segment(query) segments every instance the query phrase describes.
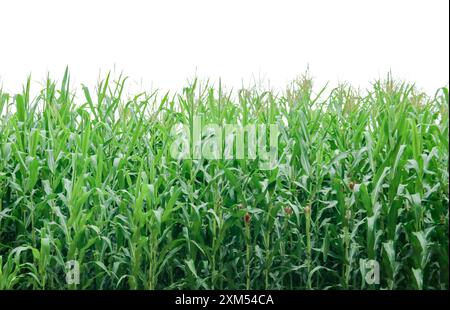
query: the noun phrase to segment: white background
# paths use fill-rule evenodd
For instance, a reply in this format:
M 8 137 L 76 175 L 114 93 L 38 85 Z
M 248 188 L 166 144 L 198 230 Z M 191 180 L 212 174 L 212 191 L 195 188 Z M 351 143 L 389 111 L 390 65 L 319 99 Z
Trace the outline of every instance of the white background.
M 308 1 L 190 0 L 139 1 L 61 0 L 0 0 L 0 82 L 7 91 L 18 91 L 30 72 L 34 81 L 43 81 L 48 71 L 56 79 L 61 79 L 65 66 L 69 65 L 75 85 L 82 83 L 93 85 L 101 74 L 109 70 L 122 71 L 132 78 L 133 84 L 148 90 L 156 88 L 179 90 L 187 80 L 195 75 L 216 80 L 219 76 L 229 88 L 249 84 L 254 80 L 269 80 L 272 87 L 281 88 L 309 67 L 318 84 L 330 81 L 332 85 L 345 81 L 364 87 L 370 82 L 392 70 L 394 76 L 414 82 L 421 88 L 431 93 L 437 88 L 449 84 L 449 0 L 312 0 Z

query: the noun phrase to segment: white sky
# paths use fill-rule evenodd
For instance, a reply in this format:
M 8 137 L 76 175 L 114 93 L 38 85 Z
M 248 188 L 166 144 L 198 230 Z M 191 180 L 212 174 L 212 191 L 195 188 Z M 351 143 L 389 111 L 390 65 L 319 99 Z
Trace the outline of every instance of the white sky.
M 228 87 L 240 87 L 243 80 L 246 85 L 254 78 L 269 79 L 272 87 L 282 87 L 309 67 L 318 84 L 330 81 L 332 85 L 345 80 L 361 87 L 392 70 L 394 76 L 416 82 L 418 86 L 432 93 L 436 88 L 449 84 L 449 0 L 321 0 L 300 1 L 226 0 L 183 0 L 146 1 L 80 0 L 67 1 L 59 0 L 0 0 L 0 81 L 8 91 L 18 91 L 30 72 L 35 81 L 42 81 L 49 70 L 53 78 L 61 80 L 65 66 L 69 65 L 75 84 L 85 83 L 91 85 L 97 81 L 99 74 L 115 68 L 129 76 L 137 83 L 143 80 L 143 89 L 157 88 L 179 90 L 187 80 L 196 74 L 202 78 L 210 77 L 214 80 L 220 77 Z

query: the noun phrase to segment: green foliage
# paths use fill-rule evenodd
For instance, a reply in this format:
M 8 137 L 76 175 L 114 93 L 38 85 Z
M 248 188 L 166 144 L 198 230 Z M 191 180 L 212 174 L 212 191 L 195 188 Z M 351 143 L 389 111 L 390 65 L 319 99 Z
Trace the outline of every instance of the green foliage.
M 83 85 L 80 98 L 71 93 L 67 69 L 60 86 L 49 79 L 36 98 L 30 98 L 30 78 L 22 93 L 13 96 L 0 91 L 0 289 L 268 289 L 448 289 L 449 155 L 448 88 L 441 88 L 433 98 L 419 92 L 412 86 L 391 80 L 377 81 L 364 95 L 347 86 L 313 92 L 311 80 L 304 76 L 281 93 L 248 89 L 233 93 L 195 81 L 178 94 L 159 97 L 157 93 L 142 93 L 132 97 L 124 97 L 125 79 L 120 77 L 112 83 L 109 75 L 94 91 Z M 192 132 L 194 115 L 201 115 L 203 123 L 230 124 L 279 124 L 278 167 L 267 171 L 258 169 L 257 160 L 178 160 L 170 157 L 170 129 L 179 122 L 187 124 Z M 65 263 L 74 259 L 80 263 L 80 285 L 66 285 Z M 380 284 L 367 284 L 364 277 L 367 260 L 380 262 Z

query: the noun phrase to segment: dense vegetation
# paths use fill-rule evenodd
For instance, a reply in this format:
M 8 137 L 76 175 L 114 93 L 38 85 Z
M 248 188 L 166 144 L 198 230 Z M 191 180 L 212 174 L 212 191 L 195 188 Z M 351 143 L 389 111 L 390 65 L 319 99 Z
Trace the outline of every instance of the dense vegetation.
M 315 89 L 306 75 L 279 93 L 254 88 L 232 92 L 194 82 L 177 94 L 142 93 L 132 97 L 125 97 L 126 79 L 120 78 L 113 82 L 107 77 L 94 89 L 83 86 L 75 97 L 67 72 L 58 84 L 49 79 L 38 93 L 27 81 L 21 94 L 11 95 L 0 90 L 0 289 L 182 289 L 449 289 L 449 283 L 449 173 L 449 101 L 448 88 L 439 89 L 435 94 L 425 95 L 411 85 L 396 82 L 391 78 L 373 83 L 370 89 L 360 92 L 347 85 L 332 89 Z M 279 124 L 278 163 L 274 170 L 258 170 L 258 160 L 177 160 L 170 155 L 171 127 L 180 122 L 192 126 L 194 115 L 201 115 L 203 123 L 230 124 Z M 80 266 L 80 285 L 66 284 L 66 262 L 76 260 Z M 367 261 L 379 262 L 380 284 L 366 282 Z

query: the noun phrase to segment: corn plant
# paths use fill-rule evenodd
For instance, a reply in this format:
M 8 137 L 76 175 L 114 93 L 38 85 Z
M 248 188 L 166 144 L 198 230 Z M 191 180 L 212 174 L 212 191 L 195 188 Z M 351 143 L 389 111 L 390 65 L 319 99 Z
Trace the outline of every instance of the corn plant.
M 60 83 L 48 78 L 38 91 L 29 77 L 20 93 L 9 94 L 0 89 L 0 289 L 448 289 L 449 157 L 449 95 L 447 86 L 430 95 L 419 92 L 415 86 L 396 81 L 390 77 L 376 81 L 364 92 L 345 84 L 333 89 L 327 87 L 316 89 L 307 74 L 278 92 L 255 87 L 227 92 L 220 82 L 217 86 L 195 80 L 178 93 L 143 92 L 133 96 L 127 95 L 127 78 L 106 76 L 94 89 L 83 84 L 77 92 L 71 85 L 67 69 Z M 279 129 L 277 140 L 277 161 L 274 169 L 262 170 L 258 165 L 260 158 L 238 159 L 175 158 L 170 151 L 174 139 L 170 129 L 182 123 L 190 136 L 196 132 L 196 117 L 206 124 L 226 125 L 276 124 Z M 67 264 L 70 260 L 79 264 L 79 282 L 67 282 Z M 369 281 L 367 275 L 371 272 L 376 281 Z

